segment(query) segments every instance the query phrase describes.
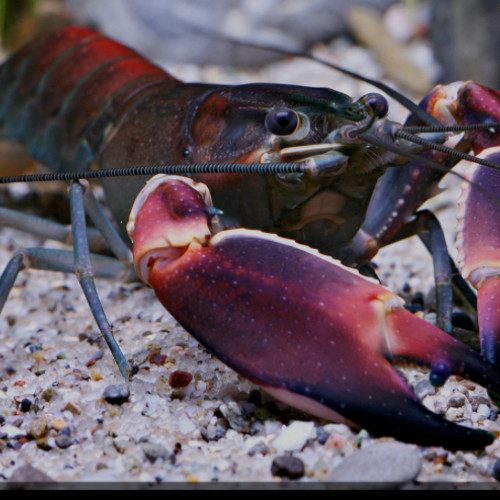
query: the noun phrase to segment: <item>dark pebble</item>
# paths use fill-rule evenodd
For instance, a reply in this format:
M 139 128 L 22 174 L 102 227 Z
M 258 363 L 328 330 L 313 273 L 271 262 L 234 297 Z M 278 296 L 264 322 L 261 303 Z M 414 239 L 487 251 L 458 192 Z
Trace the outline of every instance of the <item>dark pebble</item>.
M 116 385 L 111 385 L 106 387 L 103 393 L 103 397 L 108 403 L 120 405 L 127 401 L 130 395 L 130 391 L 127 384 L 118 384 Z
M 492 475 L 497 481 L 500 481 L 500 459 L 497 459 L 493 466 Z
M 23 445 L 23 443 L 22 443 L 17 440 L 11 440 L 7 442 L 7 447 L 15 450 L 19 450 Z
M 71 428 L 68 426 L 67 426 L 63 428 L 58 432 L 58 436 L 68 436 L 68 438 L 71 434 Z
M 38 351 L 41 351 L 43 348 L 42 344 L 38 343 L 34 344 L 31 344 L 29 347 L 29 351 L 32 353 L 34 353 Z
M 32 404 L 32 402 L 28 399 L 26 398 L 22 400 L 20 406 L 20 410 L 23 412 L 29 412 L 31 408 Z
M 273 476 L 284 477 L 291 479 L 299 479 L 304 476 L 305 471 L 304 464 L 299 458 L 293 456 L 285 455 L 274 459 L 271 466 L 271 472 Z
M 68 435 L 59 433 L 56 437 L 55 440 L 57 446 L 61 449 L 65 449 L 69 447 L 73 443 L 73 439 Z
M 0 415 L 0 426 L 5 424 L 6 421 L 5 417 L 4 417 Z
M 324 428 L 320 427 L 319 426 L 316 430 L 316 436 L 318 443 L 322 445 L 325 444 L 325 443 L 330 435 Z

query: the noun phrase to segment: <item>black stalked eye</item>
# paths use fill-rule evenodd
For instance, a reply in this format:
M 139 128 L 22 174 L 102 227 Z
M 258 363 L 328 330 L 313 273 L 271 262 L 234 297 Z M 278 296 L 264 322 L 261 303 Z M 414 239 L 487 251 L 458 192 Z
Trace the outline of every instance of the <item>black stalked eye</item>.
M 370 107 L 378 118 L 383 118 L 387 115 L 388 111 L 388 103 L 386 99 L 382 95 L 375 93 L 371 93 L 366 95 L 365 95 L 363 99 L 366 104 Z
M 265 123 L 266 128 L 271 134 L 279 136 L 285 136 L 290 135 L 295 132 L 299 124 L 299 118 L 296 112 L 287 108 L 278 108 L 270 111 L 266 116 Z

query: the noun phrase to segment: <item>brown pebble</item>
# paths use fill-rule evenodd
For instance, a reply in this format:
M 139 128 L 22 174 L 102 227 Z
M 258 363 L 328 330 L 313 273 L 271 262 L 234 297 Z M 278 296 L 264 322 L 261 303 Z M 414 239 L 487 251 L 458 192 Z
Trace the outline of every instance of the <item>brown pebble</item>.
M 36 351 L 33 353 L 33 357 L 35 361 L 39 362 L 44 360 L 44 353 L 41 351 Z
M 49 402 L 54 399 L 57 395 L 57 391 L 56 390 L 52 388 L 48 388 L 42 393 L 42 397 L 45 401 Z
M 78 415 L 80 414 L 80 410 L 77 406 L 70 402 L 69 402 L 65 405 L 64 410 L 67 411 L 68 411 L 74 414 L 74 415 Z
M 27 434 L 37 440 L 46 436 L 49 427 L 48 422 L 44 419 L 40 418 L 36 418 L 31 421 L 29 425 Z
M 473 411 L 477 411 L 478 407 L 482 404 L 486 405 L 490 408 L 490 400 L 487 398 L 483 396 L 475 396 L 477 395 L 470 397 L 470 401 Z
M 64 428 L 67 427 L 67 423 L 64 419 L 60 418 L 54 418 L 53 420 L 52 418 L 51 424 L 52 428 L 56 430 L 58 432 Z
M 175 389 L 178 389 L 186 387 L 192 381 L 193 377 L 190 373 L 183 371 L 177 370 L 170 374 L 168 382 L 171 387 Z
M 448 407 L 457 408 L 464 406 L 466 402 L 466 396 L 460 393 L 454 393 L 447 401 L 447 405 Z
M 103 376 L 102 375 L 96 368 L 92 368 L 90 373 L 90 377 L 92 381 L 98 381 L 103 380 Z
M 41 438 L 36 440 L 37 447 L 45 451 L 48 451 L 52 449 L 52 446 L 50 445 L 47 437 L 43 437 Z

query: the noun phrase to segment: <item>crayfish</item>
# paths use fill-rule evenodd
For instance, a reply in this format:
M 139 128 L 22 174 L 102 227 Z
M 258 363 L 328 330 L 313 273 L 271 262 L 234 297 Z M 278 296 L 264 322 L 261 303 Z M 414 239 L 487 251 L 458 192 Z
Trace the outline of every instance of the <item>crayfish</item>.
M 117 277 L 132 262 L 128 247 L 119 239 L 126 226 L 132 241 L 136 275 L 153 288 L 162 304 L 196 339 L 230 367 L 285 402 L 328 420 L 345 419 L 374 433 L 416 443 L 462 449 L 479 449 L 493 442 L 495 434 L 455 424 L 425 408 L 392 364 L 399 359 L 415 361 L 430 366 L 432 382 L 439 386 L 453 373 L 473 380 L 496 392 L 500 387 L 499 353 L 500 309 L 498 193 L 500 189 L 498 134 L 494 125 L 498 120 L 500 93 L 470 82 L 437 87 L 413 111 L 404 127 L 387 120 L 387 100 L 376 92 L 355 99 L 331 89 L 267 84 L 231 86 L 181 82 L 131 50 L 87 28 L 72 27 L 41 36 L 22 49 L 0 68 L 0 121 L 12 139 L 23 142 L 34 157 L 56 172 L 83 177 L 94 161 L 100 171 L 147 165 L 179 166 L 186 175 L 161 175 L 146 183 L 146 177 L 102 178 L 107 202 L 119 227 L 118 232 L 78 181 L 70 186 L 74 253 L 25 249 L 12 258 L 0 280 L 0 297 L 3 304 L 20 270 L 27 266 L 76 272 L 97 322 L 111 348 L 122 374 L 128 378 L 132 369 L 116 343 L 94 287 L 93 277 Z M 436 183 L 458 159 L 448 154 L 449 127 L 471 123 L 490 126 L 464 132 L 456 149 L 478 152 L 483 164 L 475 166 L 461 200 L 460 264 L 464 276 L 479 289 L 478 304 L 483 354 L 479 354 L 450 336 L 451 263 L 433 218 L 417 209 L 435 190 Z M 439 280 L 439 328 L 407 312 L 401 298 L 355 269 L 368 265 L 380 247 L 419 232 L 433 249 Z M 84 206 L 118 259 L 90 256 L 86 235 Z M 434 143 L 411 145 L 407 126 L 424 126 Z M 249 171 L 196 171 L 193 166 L 208 164 L 249 165 Z M 277 164 L 291 165 L 292 169 L 275 172 L 263 168 Z

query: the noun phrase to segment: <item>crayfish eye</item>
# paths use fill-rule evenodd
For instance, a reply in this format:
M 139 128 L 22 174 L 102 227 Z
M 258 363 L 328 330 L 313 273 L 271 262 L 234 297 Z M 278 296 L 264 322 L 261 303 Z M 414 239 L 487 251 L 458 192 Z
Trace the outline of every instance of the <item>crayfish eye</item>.
M 270 111 L 265 118 L 265 124 L 266 128 L 271 134 L 279 136 L 285 136 L 293 134 L 296 131 L 300 121 L 297 113 L 291 109 L 285 108 L 277 108 Z
M 376 93 L 366 94 L 363 98 L 364 102 L 372 109 L 375 115 L 379 118 L 384 118 L 388 113 L 388 108 L 389 108 L 387 100 L 381 95 Z

